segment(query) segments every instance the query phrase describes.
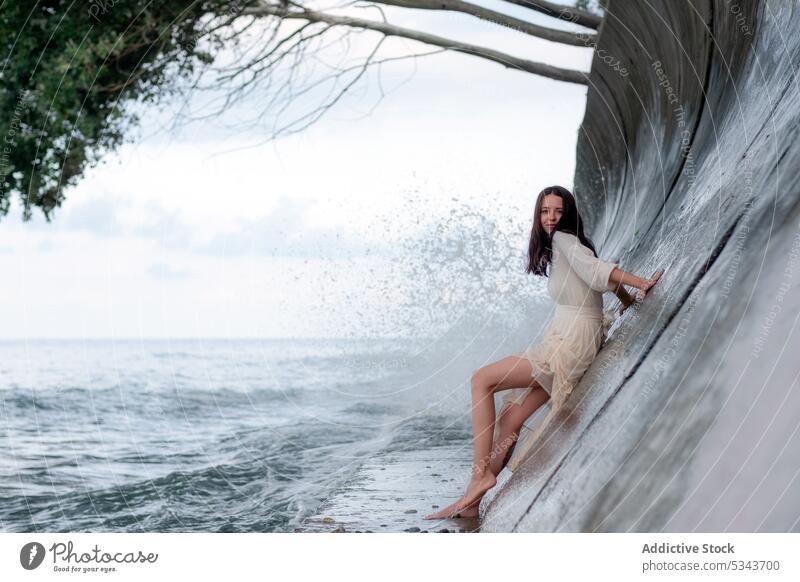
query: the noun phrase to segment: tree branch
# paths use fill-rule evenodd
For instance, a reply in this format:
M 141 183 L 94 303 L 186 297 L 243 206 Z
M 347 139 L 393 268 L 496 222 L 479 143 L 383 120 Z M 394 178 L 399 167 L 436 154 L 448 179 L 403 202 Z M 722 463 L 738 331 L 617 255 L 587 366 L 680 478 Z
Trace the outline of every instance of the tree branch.
M 529 35 L 535 36 L 550 41 L 575 46 L 582 46 L 589 47 L 594 46 L 595 35 L 579 35 L 572 32 L 558 30 L 540 26 L 520 19 L 461 0 L 370 0 L 377 3 L 415 9 L 456 11 L 468 14 L 484 20 L 514 29 Z
M 435 35 L 384 23 L 353 17 L 331 15 L 307 9 L 297 10 L 289 10 L 285 4 L 281 6 L 263 3 L 246 9 L 243 14 L 257 16 L 276 16 L 282 19 L 300 19 L 315 22 L 323 22 L 333 25 L 366 29 L 380 32 L 387 36 L 397 36 L 463 53 L 470 54 L 498 63 L 506 67 L 515 69 L 561 81 L 587 85 L 587 74 L 580 71 L 565 69 L 516 57 L 496 50 L 448 39 Z
M 543 0 L 504 0 L 507 2 L 537 11 L 545 14 L 549 16 L 573 22 L 582 26 L 594 29 L 598 29 L 602 21 L 602 17 L 596 15 L 581 9 L 570 6 L 566 6 Z

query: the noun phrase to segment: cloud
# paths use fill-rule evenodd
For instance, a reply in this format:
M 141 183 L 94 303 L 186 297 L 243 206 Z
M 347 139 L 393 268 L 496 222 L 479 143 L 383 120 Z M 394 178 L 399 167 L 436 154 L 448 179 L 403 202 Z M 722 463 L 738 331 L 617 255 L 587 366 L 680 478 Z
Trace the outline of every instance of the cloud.
M 233 232 L 215 236 L 207 243 L 193 248 L 196 252 L 217 256 L 226 256 L 257 255 L 275 257 L 343 258 L 371 254 L 379 254 L 383 249 L 382 243 L 362 240 L 347 231 L 334 229 L 309 229 L 304 217 L 312 202 L 282 196 L 276 209 L 265 217 L 255 220 L 239 220 L 237 229 Z
M 281 257 L 338 258 L 381 254 L 386 251 L 384 243 L 364 240 L 351 232 L 341 229 L 310 227 L 305 217 L 314 209 L 313 201 L 285 196 L 281 197 L 276 208 L 266 216 L 254 219 L 239 219 L 225 232 L 209 233 L 210 225 L 191 224 L 182 219 L 180 210 L 167 210 L 152 199 L 136 206 L 130 199 L 94 196 L 66 206 L 48 224 L 42 215 L 35 217 L 21 229 L 53 235 L 80 232 L 102 239 L 138 237 L 157 241 L 160 247 L 214 257 L 240 257 L 244 256 Z M 183 277 L 191 274 L 155 262 L 147 273 L 159 277 Z M 51 238 L 39 242 L 37 250 L 44 252 L 53 251 L 58 247 Z M 12 252 L 12 247 L 0 248 L 0 252 Z
M 155 278 L 180 279 L 192 277 L 194 273 L 189 270 L 179 268 L 163 262 L 153 262 L 147 271 L 147 274 Z
M 120 207 L 119 203 L 108 197 L 95 197 L 76 202 L 68 199 L 64 206 L 54 209 L 51 215 L 51 219 L 49 223 L 41 212 L 35 210 L 30 221 L 26 223 L 20 222 L 24 230 L 50 233 L 82 231 L 99 236 L 114 236 L 118 230 L 117 217 Z M 10 211 L 9 215 L 18 214 L 15 204 Z
M 194 229 L 182 221 L 178 211 L 169 211 L 151 200 L 137 205 L 130 199 L 108 195 L 87 197 L 75 202 L 68 200 L 64 207 L 55 210 L 49 224 L 41 213 L 36 212 L 28 223 L 20 222 L 21 230 L 44 233 L 50 235 L 80 232 L 89 234 L 98 238 L 144 237 L 158 240 L 162 246 L 178 249 L 185 249 L 190 247 Z M 52 251 L 53 245 L 43 243 L 38 250 Z
M 85 200 L 69 208 L 62 220 L 60 226 L 66 230 L 89 232 L 96 235 L 105 237 L 117 235 L 121 228 L 117 221 L 120 205 L 108 197 Z

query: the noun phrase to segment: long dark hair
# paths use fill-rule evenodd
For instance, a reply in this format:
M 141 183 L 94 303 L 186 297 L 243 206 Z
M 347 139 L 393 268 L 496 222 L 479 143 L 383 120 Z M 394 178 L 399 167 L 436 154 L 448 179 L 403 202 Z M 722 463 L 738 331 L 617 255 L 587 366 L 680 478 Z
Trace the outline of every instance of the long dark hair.
M 598 257 L 594 245 L 584 233 L 583 221 L 578 211 L 573 194 L 568 190 L 560 186 L 550 186 L 542 190 L 538 195 L 535 206 L 528 250 L 528 264 L 525 272 L 548 277 L 547 266 L 551 263 L 552 257 L 551 237 L 541 225 L 541 209 L 544 197 L 548 195 L 558 195 L 562 200 L 563 207 L 562 215 L 553 232 L 558 231 L 566 232 L 574 235 Z

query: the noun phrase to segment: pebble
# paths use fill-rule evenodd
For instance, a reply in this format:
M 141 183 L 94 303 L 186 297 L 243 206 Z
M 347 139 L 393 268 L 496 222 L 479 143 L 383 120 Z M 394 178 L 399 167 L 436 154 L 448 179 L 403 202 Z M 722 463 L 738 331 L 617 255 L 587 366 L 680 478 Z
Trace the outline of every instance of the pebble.
M 403 512 L 407 514 L 417 513 L 417 510 L 415 509 L 408 509 Z
M 332 533 L 346 533 L 346 529 L 342 526 L 340 524 L 340 526 L 333 530 L 332 529 Z
M 419 527 L 414 526 L 404 530 L 404 531 L 409 532 L 419 532 L 421 531 Z
M 336 521 L 331 517 L 327 516 L 322 519 L 323 524 L 324 523 L 333 523 Z

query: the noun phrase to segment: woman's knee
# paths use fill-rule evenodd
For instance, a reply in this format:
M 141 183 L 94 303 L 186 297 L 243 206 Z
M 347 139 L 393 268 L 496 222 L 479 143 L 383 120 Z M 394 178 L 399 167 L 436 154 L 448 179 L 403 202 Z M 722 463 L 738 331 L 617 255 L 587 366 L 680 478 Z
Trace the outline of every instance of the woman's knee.
M 485 391 L 490 384 L 489 375 L 485 367 L 481 367 L 474 371 L 471 376 L 471 385 L 473 391 Z

